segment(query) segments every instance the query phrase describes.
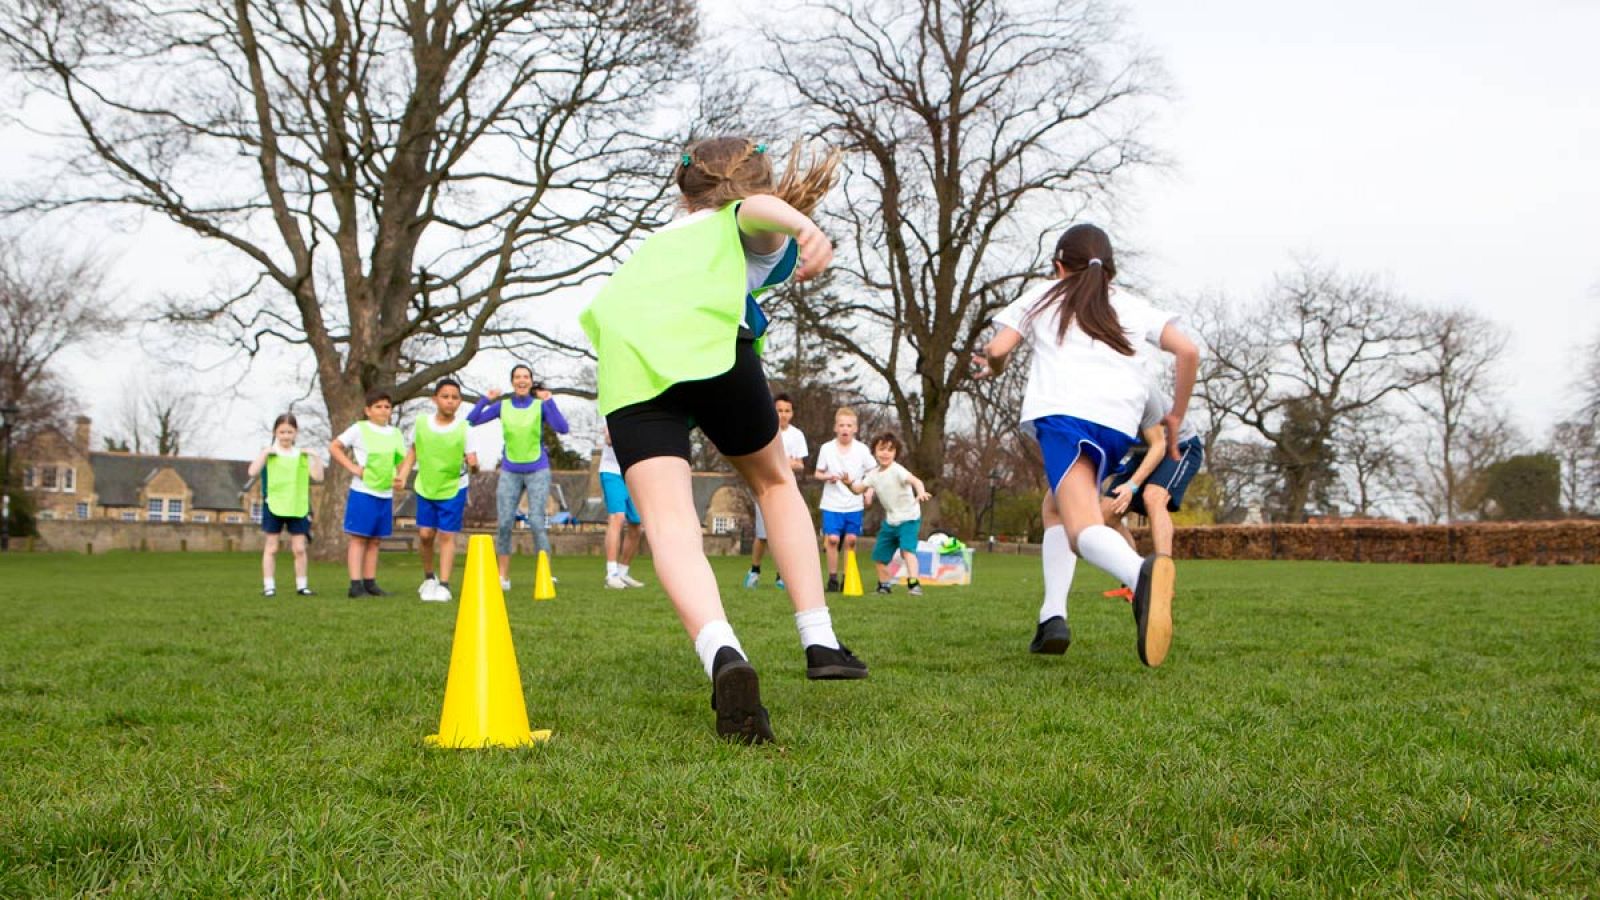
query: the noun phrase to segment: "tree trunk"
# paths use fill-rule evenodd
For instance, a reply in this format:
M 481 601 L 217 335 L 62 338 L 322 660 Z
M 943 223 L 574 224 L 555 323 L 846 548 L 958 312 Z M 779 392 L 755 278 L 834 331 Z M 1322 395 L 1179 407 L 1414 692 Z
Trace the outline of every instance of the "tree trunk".
M 315 539 L 309 549 L 311 556 L 320 561 L 335 561 L 345 559 L 346 543 L 343 533 L 343 524 L 347 495 L 352 476 L 330 459 L 322 489 L 313 508 Z M 339 384 L 333 387 L 324 386 L 323 393 L 328 410 L 331 433 L 336 436 L 362 417 L 364 392 L 359 386 Z

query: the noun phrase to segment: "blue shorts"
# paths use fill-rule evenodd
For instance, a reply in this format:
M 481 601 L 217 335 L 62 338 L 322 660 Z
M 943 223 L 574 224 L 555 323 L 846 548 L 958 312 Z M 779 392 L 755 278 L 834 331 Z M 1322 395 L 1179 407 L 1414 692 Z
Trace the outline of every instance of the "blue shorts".
M 1088 454 L 1097 468 L 1096 486 L 1103 482 L 1111 466 L 1126 455 L 1135 438 L 1105 426 L 1071 416 L 1049 415 L 1028 422 L 1042 450 L 1049 489 L 1055 492 L 1066 473 L 1082 455 Z
M 419 529 L 425 528 L 447 533 L 459 533 L 462 529 L 468 491 L 461 488 L 454 497 L 446 500 L 433 500 L 417 495 L 416 500 L 416 524 Z
M 897 552 L 903 551 L 916 554 L 920 528 L 920 519 L 892 525 L 886 522 L 880 526 L 872 554 L 872 561 L 887 565 L 893 561 Z
M 378 497 L 352 490 L 348 494 L 344 523 L 344 531 L 352 536 L 368 538 L 378 538 L 390 536 L 392 532 L 393 517 L 392 512 L 392 498 Z
M 822 532 L 824 536 L 861 535 L 862 531 L 863 511 L 841 512 L 822 510 Z
M 628 492 L 623 476 L 612 472 L 601 472 L 600 479 L 607 515 L 625 514 L 627 522 L 634 525 L 640 524 L 641 520 Z
M 291 535 L 309 536 L 311 531 L 311 521 L 309 516 L 293 517 L 281 517 L 274 515 L 269 506 L 263 502 L 262 511 L 261 531 L 266 534 L 276 535 L 286 530 Z
M 1165 456 L 1141 489 L 1131 500 L 1127 510 L 1140 515 L 1148 515 L 1143 496 L 1143 487 L 1154 485 L 1165 489 L 1170 496 L 1166 505 L 1169 512 L 1179 511 L 1187 487 L 1204 462 L 1203 444 L 1196 436 L 1179 444 L 1180 458 L 1175 461 Z M 1136 448 L 1139 452 L 1133 453 L 1114 474 L 1107 490 L 1108 494 L 1131 478 L 1143 458 L 1143 450 Z

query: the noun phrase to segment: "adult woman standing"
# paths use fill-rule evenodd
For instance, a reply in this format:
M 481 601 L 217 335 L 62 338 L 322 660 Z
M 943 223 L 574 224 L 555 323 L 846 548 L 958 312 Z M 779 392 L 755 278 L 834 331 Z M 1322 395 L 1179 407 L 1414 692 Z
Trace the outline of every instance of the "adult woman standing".
M 505 438 L 496 495 L 497 521 L 496 546 L 502 589 L 509 589 L 513 527 L 523 493 L 528 495 L 529 519 L 537 550 L 551 551 L 545 520 L 545 510 L 551 482 L 550 464 L 541 442 L 543 422 L 548 421 L 558 434 L 567 434 L 569 428 L 550 391 L 535 383 L 531 367 L 518 363 L 511 371 L 512 395 L 506 396 L 494 388 L 478 400 L 467 419 L 474 427 L 499 418 Z

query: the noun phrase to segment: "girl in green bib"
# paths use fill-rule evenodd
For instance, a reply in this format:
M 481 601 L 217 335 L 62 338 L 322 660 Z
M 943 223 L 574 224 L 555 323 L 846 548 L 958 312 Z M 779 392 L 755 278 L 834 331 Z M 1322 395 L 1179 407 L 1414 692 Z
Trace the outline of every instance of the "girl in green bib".
M 610 278 L 580 319 L 598 358 L 598 398 L 625 481 L 644 523 L 655 568 L 710 678 L 718 733 L 751 744 L 773 740 L 768 714 L 761 701 L 757 675 L 726 618 L 715 578 L 704 553 L 689 464 L 691 430 L 698 427 L 748 483 L 764 516 L 771 549 L 792 600 L 810 679 L 863 678 L 868 670 L 835 636 L 822 590 L 812 522 L 781 441 L 775 409 L 758 354 L 768 321 L 757 299 L 764 290 L 792 276 L 801 281 L 822 273 L 833 257 L 832 245 L 808 215 L 833 184 L 839 155 L 832 151 L 802 166 L 800 147 L 791 152 L 783 179 L 776 183 L 764 146 L 738 136 L 698 141 L 683 154 L 675 173 L 685 215 L 647 238 Z
M 273 422 L 273 442 L 251 462 L 248 471 L 250 478 L 260 476 L 263 504 L 261 524 L 265 537 L 262 562 L 263 596 L 275 596 L 275 561 L 279 546 L 279 535 L 285 531 L 289 532 L 298 595 L 311 596 L 307 575 L 307 544 L 310 532 L 310 481 L 322 481 L 325 472 L 322 460 L 295 446 L 299 426 L 293 414 L 284 413 Z
M 353 475 L 347 499 L 343 529 L 349 537 L 347 560 L 350 579 L 349 597 L 386 596 L 375 580 L 380 540 L 393 532 L 393 492 L 399 487 L 398 468 L 405 455 L 404 437 L 390 422 L 393 411 L 393 401 L 387 390 L 373 389 L 365 397 L 365 419 L 351 426 L 331 442 L 330 451 L 333 461 Z
M 468 422 L 455 416 L 462 399 L 460 384 L 452 379 L 442 379 L 436 386 L 432 397 L 437 411 L 414 426 L 410 448 L 400 468 L 399 481 L 404 485 L 414 467 L 418 475 L 414 487 L 417 524 L 424 578 L 418 592 L 423 601 L 446 602 L 452 599 L 449 585 L 456 548 L 456 534 L 461 533 L 470 480 L 469 471 L 477 465 L 476 454 L 468 450 Z M 436 574 L 433 564 L 437 537 L 438 567 Z

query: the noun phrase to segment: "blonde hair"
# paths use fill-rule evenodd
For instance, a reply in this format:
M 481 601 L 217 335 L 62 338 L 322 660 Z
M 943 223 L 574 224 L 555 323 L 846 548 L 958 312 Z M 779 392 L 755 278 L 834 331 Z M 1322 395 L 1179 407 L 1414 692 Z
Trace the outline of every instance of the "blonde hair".
M 683 195 L 683 205 L 690 210 L 719 209 L 730 203 L 758 194 L 773 194 L 809 217 L 821 200 L 833 187 L 841 155 L 837 149 L 829 147 L 810 152 L 798 141 L 789 152 L 782 177 L 774 185 L 773 170 L 764 146 L 746 138 L 725 136 L 703 139 L 692 144 L 684 154 L 677 169 L 676 182 Z
M 856 411 L 851 406 L 842 406 L 836 410 L 834 418 L 835 422 L 841 417 L 848 416 L 855 419 L 859 422 L 859 417 Z

